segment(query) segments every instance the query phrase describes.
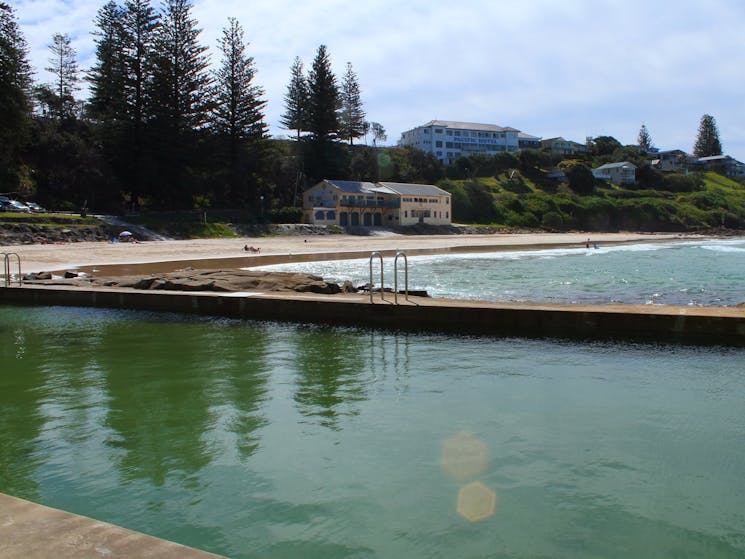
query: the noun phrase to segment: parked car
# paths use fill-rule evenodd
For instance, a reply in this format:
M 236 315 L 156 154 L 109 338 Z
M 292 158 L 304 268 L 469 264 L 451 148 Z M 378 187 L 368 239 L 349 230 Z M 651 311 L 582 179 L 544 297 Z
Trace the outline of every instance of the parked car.
M 4 211 L 16 212 L 31 213 L 31 209 L 27 206 L 21 202 L 13 200 L 11 200 L 2 207 Z
M 25 205 L 34 213 L 42 213 L 47 211 L 47 210 L 36 203 L 34 202 L 26 202 Z

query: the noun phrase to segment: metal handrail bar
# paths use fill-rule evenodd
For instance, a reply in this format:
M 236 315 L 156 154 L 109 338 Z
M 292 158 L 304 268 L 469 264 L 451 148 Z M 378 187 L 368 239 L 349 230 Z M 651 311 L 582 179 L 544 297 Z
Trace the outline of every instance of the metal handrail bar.
M 399 257 L 403 257 L 405 266 L 405 300 L 408 301 L 409 299 L 408 286 L 408 261 L 407 257 L 405 253 L 401 251 L 396 253 L 394 260 L 394 303 L 398 304 L 397 298 L 398 292 L 398 278 L 397 263 Z
M 369 283 L 370 295 L 370 303 L 373 303 L 373 290 L 374 286 L 373 277 L 373 260 L 376 256 L 380 261 L 381 290 L 381 300 L 384 300 L 384 273 L 383 260 L 382 256 L 380 252 L 375 251 L 371 253 L 369 260 L 370 279 Z
M 21 260 L 20 255 L 14 252 L 3 252 L 2 254 L 4 258 L 4 265 L 5 287 L 9 287 L 12 281 L 11 278 L 11 266 L 10 264 L 11 256 L 15 256 L 17 261 L 18 273 L 17 279 L 19 286 L 22 285 Z

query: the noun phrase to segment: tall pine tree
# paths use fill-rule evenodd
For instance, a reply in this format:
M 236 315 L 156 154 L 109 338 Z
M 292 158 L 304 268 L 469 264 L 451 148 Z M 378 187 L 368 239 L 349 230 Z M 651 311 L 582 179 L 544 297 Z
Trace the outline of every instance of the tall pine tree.
M 264 90 L 253 83 L 256 71 L 253 57 L 247 56 L 245 51 L 244 32 L 239 22 L 234 18 L 229 18 L 229 24 L 218 43 L 223 55 L 220 68 L 214 73 L 215 82 L 212 121 L 214 131 L 227 151 L 229 182 L 232 192 L 223 194 L 223 199 L 253 197 L 246 192 L 237 192 L 243 186 L 249 186 L 244 182 L 248 177 L 248 163 L 260 159 L 260 142 L 266 136 L 266 126 L 263 112 L 266 102 L 263 98 Z
M 339 134 L 339 110 L 341 106 L 340 92 L 336 77 L 332 71 L 330 58 L 325 45 L 320 45 L 307 80 L 309 95 L 307 121 L 307 129 L 310 133 L 313 140 L 322 143 L 335 140 Z
M 211 103 L 210 90 L 211 80 L 207 68 L 209 61 L 205 52 L 207 48 L 199 44 L 198 38 L 201 32 L 191 14 L 192 3 L 188 0 L 167 0 L 156 33 L 153 80 L 153 109 L 155 129 L 154 133 L 158 139 L 156 146 L 159 179 L 162 189 L 158 193 L 161 203 L 170 206 L 191 207 L 191 193 L 189 189 L 194 185 L 187 174 L 200 163 L 196 155 L 196 150 L 199 133 L 208 121 Z
M 107 126 L 112 126 L 126 119 L 125 114 L 125 96 L 124 89 L 127 73 L 124 55 L 124 50 L 126 45 L 123 24 L 124 11 L 114 2 L 110 1 L 99 9 L 95 21 L 96 29 L 93 33 L 96 46 L 96 61 L 87 74 L 86 78 L 90 84 L 90 95 L 88 107 L 89 113 L 95 118 Z
M 53 112 L 58 118 L 69 118 L 74 116 L 76 101 L 73 93 L 79 89 L 79 80 L 77 58 L 77 53 L 72 46 L 70 38 L 68 34 L 55 33 L 52 38 L 52 42 L 49 46 L 51 56 L 48 61 L 50 65 L 45 69 L 54 75 L 54 81 L 51 85 L 51 89 L 56 97 Z
M 307 79 L 308 87 L 308 98 L 306 127 L 308 134 L 304 148 L 305 152 L 303 157 L 305 173 L 313 180 L 317 180 L 338 175 L 344 165 L 341 161 L 343 156 L 336 141 L 339 136 L 339 111 L 341 107 L 340 92 L 336 77 L 332 71 L 330 58 L 325 45 L 320 45 Z
M 638 146 L 646 152 L 650 151 L 652 149 L 653 145 L 651 137 L 645 124 L 643 123 L 641 126 L 638 136 Z
M 353 139 L 361 137 L 365 134 L 365 114 L 362 103 L 360 89 L 356 75 L 352 67 L 351 62 L 347 62 L 346 71 L 343 77 L 341 89 L 341 110 L 339 116 L 339 122 L 340 136 L 346 140 L 352 145 Z
M 156 30 L 159 24 L 159 16 L 151 5 L 150 0 L 126 0 L 124 8 L 123 26 L 124 30 L 124 56 L 126 67 L 126 78 L 124 90 L 128 120 L 126 130 L 126 143 L 122 148 L 129 162 L 123 171 L 128 189 L 132 206 L 136 206 L 140 198 L 160 186 L 154 172 L 152 134 L 148 134 L 153 112 L 153 80 Z
M 722 155 L 722 147 L 719 138 L 716 122 L 713 116 L 706 114 L 702 116 L 699 127 L 697 139 L 694 146 L 694 155 L 697 157 L 705 157 L 718 155 Z
M 17 190 L 19 177 L 18 173 L 20 166 L 19 152 L 26 135 L 30 110 L 31 69 L 27 59 L 27 48 L 25 40 L 18 27 L 13 9 L 6 3 L 0 1 L 0 192 L 8 192 Z
M 285 104 L 286 112 L 280 117 L 280 123 L 289 130 L 296 130 L 298 141 L 302 132 L 307 129 L 309 96 L 308 85 L 304 73 L 303 63 L 299 57 L 296 57 L 291 68 L 291 79 L 285 97 Z

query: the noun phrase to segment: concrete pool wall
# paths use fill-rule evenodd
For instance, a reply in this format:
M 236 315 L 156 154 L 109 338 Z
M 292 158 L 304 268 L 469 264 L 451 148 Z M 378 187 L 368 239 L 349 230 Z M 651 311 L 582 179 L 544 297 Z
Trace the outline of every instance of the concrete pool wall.
M 322 295 L 279 292 L 269 293 L 229 293 L 148 291 L 119 288 L 88 288 L 57 286 L 24 285 L 0 288 L 0 303 L 53 306 L 58 305 L 191 313 L 244 319 L 357 326 L 414 331 L 450 332 L 460 334 L 509 336 L 535 338 L 552 337 L 563 338 L 685 343 L 703 345 L 745 346 L 745 309 L 729 307 L 688 307 L 645 305 L 592 305 L 501 303 L 410 297 L 408 301 L 400 294 L 395 305 L 393 293 L 387 293 L 384 300 L 376 293 L 371 304 L 369 295 Z

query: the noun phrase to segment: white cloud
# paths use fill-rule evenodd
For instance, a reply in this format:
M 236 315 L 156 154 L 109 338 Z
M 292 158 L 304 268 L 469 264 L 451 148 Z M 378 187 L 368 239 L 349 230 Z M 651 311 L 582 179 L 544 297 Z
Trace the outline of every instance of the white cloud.
M 258 69 L 256 81 L 267 90 L 267 117 L 273 134 L 286 134 L 277 126 L 291 65 L 296 54 L 310 67 L 318 45 L 326 43 L 338 76 L 350 60 L 360 80 L 369 120 L 381 122 L 389 132 L 389 142 L 395 142 L 402 131 L 435 118 L 493 123 L 515 127 L 543 137 L 560 135 L 581 141 L 588 135 L 610 134 L 627 144 L 635 141 L 640 124 L 645 121 L 658 147 L 691 149 L 702 113 L 715 115 L 726 152 L 745 160 L 742 90 L 745 80 L 742 70 L 745 54 L 745 4 L 737 0 L 713 0 L 704 5 L 694 0 L 499 0 L 469 0 L 451 4 L 432 0 L 381 0 L 355 3 L 339 0 L 248 2 L 241 0 L 195 0 L 193 14 L 203 30 L 201 40 L 211 48 L 213 63 L 220 61 L 215 44 L 229 16 L 237 17 L 244 27 Z M 55 31 L 71 34 L 83 68 L 92 64 L 92 23 L 101 2 L 86 0 L 19 0 L 15 7 L 31 49 L 31 60 L 43 82 L 49 40 Z

